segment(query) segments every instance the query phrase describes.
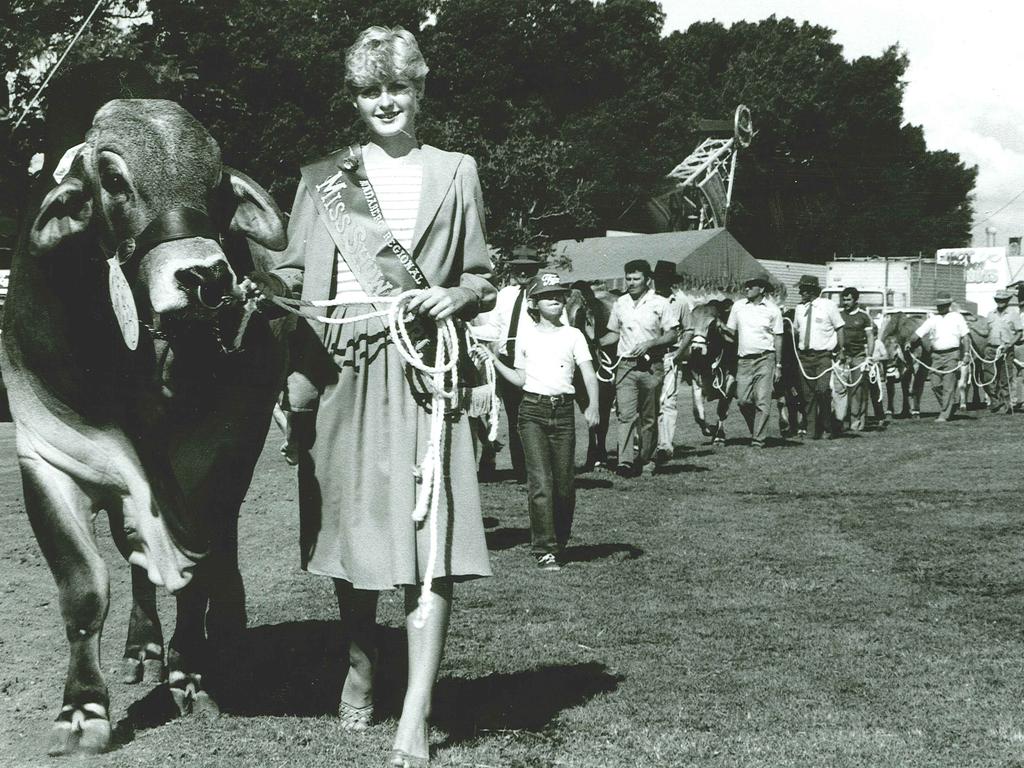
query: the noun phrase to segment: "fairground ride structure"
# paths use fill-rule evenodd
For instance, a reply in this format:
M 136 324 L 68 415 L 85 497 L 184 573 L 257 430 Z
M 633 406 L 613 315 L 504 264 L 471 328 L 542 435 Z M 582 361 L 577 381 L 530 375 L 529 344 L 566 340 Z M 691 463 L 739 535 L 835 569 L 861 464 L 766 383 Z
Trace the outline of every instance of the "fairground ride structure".
M 673 189 L 651 200 L 648 205 L 648 212 L 661 221 L 660 231 L 699 230 L 726 226 L 732 195 L 739 150 L 749 146 L 754 135 L 750 110 L 743 104 L 736 108 L 732 125 L 732 135 L 725 138 L 709 136 L 684 160 L 665 176 L 675 184 Z M 712 124 L 716 133 L 720 124 Z

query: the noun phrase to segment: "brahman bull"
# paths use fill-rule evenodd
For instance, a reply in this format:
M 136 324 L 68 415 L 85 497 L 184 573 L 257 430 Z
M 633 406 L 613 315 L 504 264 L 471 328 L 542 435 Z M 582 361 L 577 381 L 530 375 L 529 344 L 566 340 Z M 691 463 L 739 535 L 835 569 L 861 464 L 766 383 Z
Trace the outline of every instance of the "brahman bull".
M 703 434 L 712 438 L 714 444 L 723 445 L 726 439 L 724 424 L 731 403 L 735 395 L 735 380 L 737 361 L 735 341 L 730 342 L 720 330 L 720 324 L 726 323 L 731 305 L 730 300 L 711 300 L 693 307 L 691 314 L 693 337 L 677 354 L 676 361 L 683 373 L 684 378 L 692 387 L 694 417 Z M 707 418 L 707 411 L 713 403 L 717 417 L 713 422 Z
M 245 628 L 244 602 L 235 551 L 237 514 L 263 443 L 286 364 L 282 322 L 244 314 L 236 275 L 252 271 L 246 237 L 272 251 L 284 248 L 286 236 L 281 214 L 267 193 L 245 176 L 222 166 L 218 145 L 192 116 L 171 101 L 115 100 L 100 108 L 69 173 L 45 197 L 15 252 L 0 358 L 9 391 L 28 518 L 56 581 L 71 655 L 62 708 L 50 735 L 50 754 L 101 751 L 110 742 L 109 698 L 100 663 L 100 635 L 109 604 L 108 574 L 93 537 L 93 518 L 105 509 L 115 542 L 132 565 L 136 599 L 128 648 L 136 660 L 164 655 L 151 584 L 162 585 L 178 595 L 178 623 L 167 654 L 171 688 L 183 709 L 203 698 L 201 683 L 206 635 Z M 240 340 L 242 350 L 225 352 Z

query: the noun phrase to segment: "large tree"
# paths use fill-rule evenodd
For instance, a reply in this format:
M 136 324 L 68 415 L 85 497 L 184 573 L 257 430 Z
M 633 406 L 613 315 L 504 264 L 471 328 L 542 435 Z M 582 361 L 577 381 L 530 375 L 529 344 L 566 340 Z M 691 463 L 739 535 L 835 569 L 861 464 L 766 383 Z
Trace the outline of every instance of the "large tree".
M 554 238 L 595 233 L 622 224 L 624 210 L 665 189 L 665 174 L 696 146 L 698 118 L 728 118 L 740 102 L 750 106 L 758 132 L 750 149 L 741 154 L 729 226 L 758 256 L 819 261 L 840 253 L 900 255 L 968 242 L 975 169 L 965 167 L 954 153 L 928 151 L 920 128 L 904 123 L 901 105 L 907 57 L 897 49 L 848 62 L 829 28 L 775 18 L 726 26 L 709 21 L 662 38 L 664 15 L 655 0 L 326 0 L 148 1 L 151 24 L 127 30 L 116 18 L 140 12 L 140 0 L 108 3 L 97 35 L 80 49 L 79 59 L 125 49 L 149 67 L 220 138 L 226 161 L 253 172 L 287 208 L 302 160 L 361 138 L 361 131 L 344 85 L 344 52 L 359 30 L 370 24 L 400 24 L 415 31 L 431 68 L 420 126 L 423 140 L 471 153 L 479 159 L 492 243 L 505 251 L 522 242 L 543 247 Z M 28 66 L 33 57 L 67 39 L 92 3 L 72 0 L 15 3 L 17 43 L 0 48 L 8 70 L 23 72 L 16 88 L 22 96 L 39 73 Z

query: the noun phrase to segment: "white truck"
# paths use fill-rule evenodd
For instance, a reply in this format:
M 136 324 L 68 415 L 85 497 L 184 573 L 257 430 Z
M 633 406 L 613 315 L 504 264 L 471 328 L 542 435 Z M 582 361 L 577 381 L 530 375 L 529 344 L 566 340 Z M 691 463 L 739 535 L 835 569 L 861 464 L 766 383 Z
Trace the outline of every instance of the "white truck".
M 822 295 L 838 302 L 843 289 L 850 286 L 856 287 L 860 293 L 860 304 L 874 316 L 893 309 L 934 308 L 936 293 L 947 290 L 961 309 L 974 309 L 967 301 L 964 266 L 957 264 L 941 263 L 931 258 L 893 258 L 871 257 L 861 258 L 837 259 L 826 264 L 826 280 Z

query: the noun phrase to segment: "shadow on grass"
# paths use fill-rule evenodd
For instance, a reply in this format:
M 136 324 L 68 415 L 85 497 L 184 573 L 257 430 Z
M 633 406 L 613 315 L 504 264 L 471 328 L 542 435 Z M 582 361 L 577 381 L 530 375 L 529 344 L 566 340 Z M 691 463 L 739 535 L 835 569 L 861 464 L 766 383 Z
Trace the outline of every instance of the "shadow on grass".
M 567 665 L 552 665 L 511 673 L 497 673 L 474 679 L 449 678 L 440 680 L 435 690 L 432 722 L 449 734 L 442 746 L 449 746 L 477 738 L 483 731 L 542 731 L 560 712 L 582 704 L 597 695 L 614 691 L 624 677 L 608 673 L 606 665 L 597 662 Z
M 505 550 L 530 542 L 530 532 L 528 528 L 498 528 L 494 530 L 486 531 L 485 534 L 488 549 L 495 551 Z
M 246 632 L 229 660 L 220 659 L 206 679 L 222 712 L 238 716 L 330 716 L 336 714 L 346 668 L 339 651 L 342 638 L 341 622 L 315 620 L 258 626 Z M 551 665 L 518 672 L 495 674 L 473 679 L 442 678 L 435 688 L 432 722 L 449 733 L 448 745 L 471 739 L 484 730 L 542 730 L 563 710 L 579 705 L 598 694 L 615 690 L 623 677 L 610 674 L 602 663 Z M 407 677 L 407 642 L 405 630 L 377 626 L 378 660 L 374 697 L 376 720 L 396 718 L 400 713 Z M 117 750 L 134 741 L 139 732 L 165 725 L 179 716 L 167 684 L 161 684 L 130 705 L 113 730 L 112 749 Z M 603 549 L 631 548 L 626 545 L 604 545 Z
M 655 475 L 676 475 L 686 473 L 701 473 L 711 471 L 706 467 L 690 464 L 667 464 L 657 468 Z
M 478 481 L 482 484 L 488 484 L 509 483 L 517 481 L 517 477 L 514 471 L 509 468 L 478 473 Z
M 622 553 L 626 554 L 624 559 L 636 559 L 644 554 L 644 550 L 630 544 L 614 543 L 572 546 L 566 548 L 561 555 L 566 562 L 587 562 L 610 557 Z
M 610 477 L 577 477 L 575 480 L 575 487 L 580 490 L 593 489 L 608 489 L 613 487 L 613 483 Z

